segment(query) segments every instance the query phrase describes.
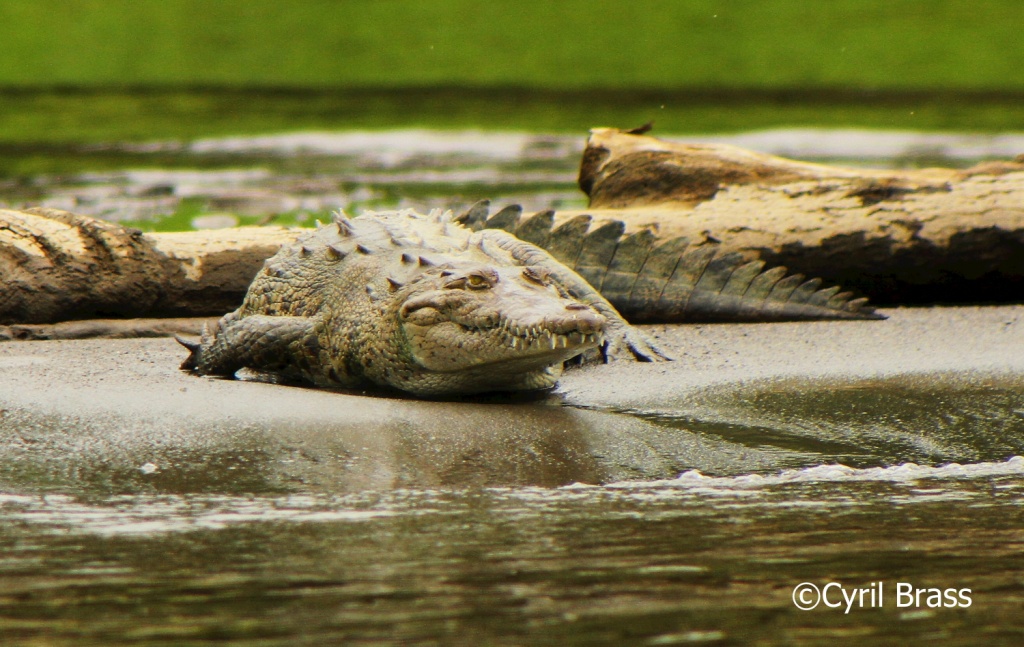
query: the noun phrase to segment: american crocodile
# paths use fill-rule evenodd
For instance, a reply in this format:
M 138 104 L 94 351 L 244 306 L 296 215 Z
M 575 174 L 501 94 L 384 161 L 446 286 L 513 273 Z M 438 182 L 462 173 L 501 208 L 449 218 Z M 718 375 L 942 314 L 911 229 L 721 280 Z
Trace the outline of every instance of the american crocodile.
M 192 351 L 181 367 L 199 374 L 231 376 L 243 367 L 318 386 L 386 386 L 423 396 L 550 388 L 555 384 L 566 361 L 579 357 L 606 361 L 622 357 L 651 362 L 669 359 L 641 331 L 629 325 L 612 304 L 636 312 L 663 310 L 666 318 L 692 311 L 713 316 L 728 311 L 745 318 L 878 318 L 863 302 L 799 279 L 784 279 L 778 270 L 761 271 L 761 265 L 698 250 L 686 254 L 683 241 L 669 241 L 659 246 L 642 234 L 622 238 L 622 229 L 601 227 L 585 237 L 575 237 L 575 271 L 530 240 L 540 237 L 552 251 L 573 243 L 565 231 L 579 233 L 578 223 L 551 232 L 550 214 L 539 214 L 520 224 L 521 210 L 506 209 L 489 218 L 479 206 L 456 219 L 451 212 L 435 211 L 426 216 L 410 211 L 367 213 L 352 219 L 340 214 L 333 223 L 306 234 L 268 260 L 251 285 L 241 307 L 204 332 L 200 343 L 179 340 Z

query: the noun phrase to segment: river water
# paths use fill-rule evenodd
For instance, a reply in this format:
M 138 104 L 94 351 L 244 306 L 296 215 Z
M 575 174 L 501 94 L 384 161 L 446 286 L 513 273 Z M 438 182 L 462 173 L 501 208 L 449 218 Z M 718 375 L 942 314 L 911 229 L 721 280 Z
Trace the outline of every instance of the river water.
M 1019 644 L 1022 630 L 1021 488 L 1024 484 L 1024 459 L 942 468 L 907 466 L 860 471 L 830 465 L 765 477 L 703 477 L 690 473 L 671 481 L 588 487 L 405 491 L 337 497 L 136 495 L 91 502 L 63 496 L 3 496 L 2 632 L 11 645 L 21 636 L 27 644 L 199 644 L 209 640 L 230 644 L 623 644 L 756 643 L 823 644 L 839 637 L 934 639 L 947 644 Z M 792 588 L 805 581 L 821 586 L 837 581 L 848 589 L 882 587 L 877 604 L 798 611 L 791 602 Z M 896 595 L 901 584 L 918 588 L 966 590 L 970 608 L 929 608 L 927 599 L 908 604 Z M 843 604 L 842 595 L 833 588 L 830 603 Z
M 857 469 L 836 464 L 718 477 L 687 471 L 674 479 L 556 487 L 413 489 L 340 495 L 251 491 L 245 495 L 150 492 L 96 498 L 83 494 L 0 494 L 0 592 L 0 632 L 6 644 L 425 644 L 497 645 L 823 644 L 850 636 L 876 644 L 927 639 L 946 644 L 1019 644 L 1023 630 L 1024 458 L 1014 459 L 934 466 L 907 464 Z M 815 610 L 800 611 L 793 603 L 794 588 L 805 582 L 828 589 Z M 234 465 L 210 470 L 211 489 L 231 488 Z M 841 592 L 870 591 L 849 608 Z M 928 596 L 951 589 L 954 602 Z M 918 599 L 904 591 L 927 589 Z M 1024 433 L 1017 413 L 1015 436 Z
M 418 484 L 335 489 L 264 477 L 282 463 L 255 444 L 181 460 L 171 436 L 148 440 L 165 456 L 199 466 L 176 478 L 161 459 L 125 467 L 117 463 L 118 451 L 132 452 L 132 427 L 98 438 L 88 434 L 90 421 L 65 415 L 28 419 L 15 401 L 0 394 L 0 639 L 3 645 L 162 644 L 185 645 L 521 645 L 832 644 L 841 640 L 870 644 L 1019 645 L 1024 641 L 1024 384 L 1019 374 L 963 377 L 934 373 L 912 379 L 733 382 L 654 405 L 612 407 L 584 401 L 571 388 L 539 401 L 442 404 L 453 420 L 493 408 L 515 428 L 517 415 L 551 421 L 551 434 L 563 434 L 561 410 L 577 412 L 613 437 L 622 419 L 632 420 L 650 435 L 588 443 L 594 463 L 618 463 L 620 475 L 641 466 L 631 478 L 552 477 L 550 482 L 515 474 Z M 571 190 L 561 175 L 531 195 L 538 208 Z M 19 359 L 13 345 L 0 354 L 0 370 L 10 377 L 37 359 Z M 685 441 L 695 447 L 685 460 L 669 455 L 664 447 Z M 643 467 L 660 460 L 669 472 L 652 479 Z M 1005 337 L 1006 353 L 1016 353 L 1022 340 L 1019 333 Z M 464 469 L 481 471 L 468 452 Z M 542 452 L 537 462 L 557 460 Z

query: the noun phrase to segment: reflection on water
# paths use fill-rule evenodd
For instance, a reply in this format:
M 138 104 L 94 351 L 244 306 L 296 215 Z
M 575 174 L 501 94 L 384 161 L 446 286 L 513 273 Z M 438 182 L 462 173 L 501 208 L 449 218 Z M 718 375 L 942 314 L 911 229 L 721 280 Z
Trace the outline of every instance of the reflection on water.
M 936 374 L 923 379 L 912 376 L 885 379 L 839 382 L 791 381 L 781 380 L 699 390 L 669 410 L 638 411 L 634 414 L 671 428 L 688 429 L 709 437 L 778 453 L 782 464 L 793 465 L 833 462 L 859 467 L 914 461 L 933 464 L 952 461 L 967 462 L 1001 460 L 1016 454 L 1024 454 L 1024 387 L 1015 380 L 978 379 L 952 374 Z
M 206 462 L 210 483 L 157 481 L 126 495 L 110 496 L 101 488 L 67 486 L 76 496 L 14 484 L 11 464 L 0 502 L 0 636 L 5 644 L 234 644 L 238 645 L 419 644 L 509 645 L 824 644 L 849 636 L 870 643 L 928 639 L 943 644 L 1018 644 L 1024 632 L 1024 472 L 1021 390 L 1006 383 L 954 388 L 895 380 L 882 383 L 856 382 L 842 388 L 780 383 L 707 392 L 671 411 L 634 412 L 667 431 L 754 448 L 776 458 L 776 466 L 746 473 L 706 474 L 691 468 L 675 478 L 554 487 L 430 487 L 348 493 L 263 490 L 242 462 Z M 793 606 L 793 587 L 804 582 L 886 590 L 879 605 L 802 611 Z M 900 584 L 932 589 L 970 589 L 970 608 L 897 607 L 896 588 Z

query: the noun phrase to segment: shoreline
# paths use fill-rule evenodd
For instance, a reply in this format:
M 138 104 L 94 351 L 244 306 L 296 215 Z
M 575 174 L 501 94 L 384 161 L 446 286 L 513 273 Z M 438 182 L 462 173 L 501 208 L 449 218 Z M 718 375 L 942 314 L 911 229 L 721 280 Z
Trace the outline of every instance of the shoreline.
M 1024 305 L 968 308 L 886 309 L 887 321 L 647 326 L 678 359 L 666 364 L 615 363 L 567 372 L 554 392 L 530 397 L 493 396 L 464 401 L 424 401 L 377 393 L 340 392 L 247 381 L 197 378 L 177 370 L 184 352 L 173 339 L 39 341 L 0 343 L 0 426 L 5 432 L 0 452 L 7 462 L 23 456 L 19 470 L 34 474 L 8 483 L 16 489 L 91 492 L 96 478 L 132 492 L 158 485 L 181 493 L 213 479 L 228 489 L 345 492 L 413 487 L 542 486 L 674 478 L 687 469 L 727 476 L 821 464 L 822 457 L 806 450 L 790 451 L 703 433 L 700 425 L 730 424 L 757 430 L 760 416 L 786 413 L 758 402 L 778 400 L 800 420 L 830 415 L 859 392 L 938 394 L 938 413 L 970 405 L 972 391 L 1019 393 L 1024 387 Z M 843 441 L 863 465 L 915 461 L 948 455 L 939 439 L 922 438 L 920 447 L 879 454 L 871 436 L 852 431 Z M 147 464 L 157 465 L 161 476 L 151 478 L 139 470 Z M 1007 456 L 981 453 L 981 460 L 1003 460 Z M 223 471 L 241 460 L 244 471 Z M 953 394 L 953 404 L 943 404 L 943 393 Z M 808 448 L 826 439 L 810 436 Z

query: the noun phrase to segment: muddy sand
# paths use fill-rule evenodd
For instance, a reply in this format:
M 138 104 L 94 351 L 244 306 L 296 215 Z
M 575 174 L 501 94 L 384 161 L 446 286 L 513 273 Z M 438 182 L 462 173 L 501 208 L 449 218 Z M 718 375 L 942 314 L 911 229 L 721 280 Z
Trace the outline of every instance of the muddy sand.
M 555 392 L 529 397 L 494 396 L 454 402 L 423 401 L 378 393 L 329 391 L 248 381 L 191 377 L 177 369 L 186 352 L 171 339 L 8 342 L 0 345 L 0 480 L 7 489 L 39 491 L 208 491 L 263 490 L 339 492 L 407 487 L 555 485 L 673 477 L 690 468 L 713 474 L 738 474 L 789 466 L 802 455 L 810 465 L 825 460 L 808 449 L 784 455 L 756 442 L 734 442 L 690 428 L 684 421 L 710 421 L 723 411 L 753 403 L 766 394 L 805 394 L 813 406 L 817 394 L 866 388 L 937 392 L 993 385 L 1024 393 L 1024 306 L 886 309 L 887 321 L 653 326 L 647 328 L 679 360 L 662 364 L 617 363 L 566 372 Z

